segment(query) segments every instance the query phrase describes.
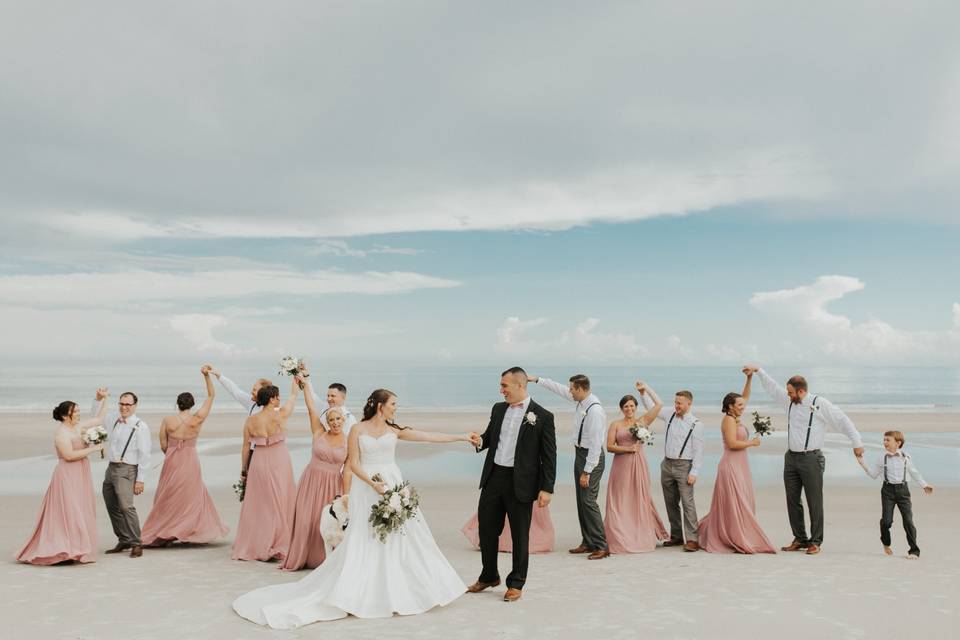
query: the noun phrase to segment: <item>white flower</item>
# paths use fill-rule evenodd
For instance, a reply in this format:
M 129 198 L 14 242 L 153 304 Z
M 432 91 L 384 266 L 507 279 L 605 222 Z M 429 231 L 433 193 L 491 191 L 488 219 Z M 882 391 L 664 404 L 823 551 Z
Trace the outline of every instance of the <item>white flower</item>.
M 402 499 L 399 493 L 394 493 L 390 498 L 388 503 L 392 510 L 396 511 L 402 508 Z
M 409 500 L 410 496 L 410 490 L 408 486 L 404 486 L 401 492 L 402 497 L 406 500 Z
M 536 425 L 537 418 L 536 414 L 530 410 L 525 417 L 525 421 L 532 426 Z

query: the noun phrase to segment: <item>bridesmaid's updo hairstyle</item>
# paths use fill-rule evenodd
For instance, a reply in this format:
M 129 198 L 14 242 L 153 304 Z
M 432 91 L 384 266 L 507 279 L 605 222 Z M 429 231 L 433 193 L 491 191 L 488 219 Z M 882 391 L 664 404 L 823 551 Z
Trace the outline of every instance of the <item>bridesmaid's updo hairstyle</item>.
M 722 407 L 722 412 L 727 415 L 729 415 L 729 409 L 735 404 L 738 399 L 743 397 L 740 393 L 731 392 L 726 394 L 723 400 Z
M 620 409 L 623 409 L 627 403 L 632 401 L 636 405 L 634 406 L 639 406 L 639 402 L 638 402 L 637 398 L 630 394 L 624 396 L 620 399 L 619 404 Z
M 185 392 L 178 395 L 176 402 L 178 407 L 180 411 L 184 411 L 192 408 L 195 404 L 195 400 L 193 395 L 189 392 Z
M 278 397 L 280 393 L 278 387 L 271 385 L 267 385 L 260 388 L 257 392 L 257 406 L 264 407 L 268 405 L 273 398 Z
M 62 423 L 73 411 L 78 404 L 72 401 L 63 401 L 53 409 L 52 414 L 54 420 Z

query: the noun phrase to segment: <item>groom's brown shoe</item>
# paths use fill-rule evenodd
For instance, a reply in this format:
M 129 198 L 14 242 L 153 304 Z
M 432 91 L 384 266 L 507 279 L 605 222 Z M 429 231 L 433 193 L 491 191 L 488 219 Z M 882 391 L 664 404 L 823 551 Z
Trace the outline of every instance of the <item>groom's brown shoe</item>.
M 489 582 L 483 582 L 478 580 L 467 588 L 467 592 L 472 593 L 478 593 L 488 588 L 499 586 L 501 583 L 501 579 L 496 579 L 495 581 Z
M 522 595 L 522 590 L 513 588 L 508 588 L 503 598 L 505 602 L 514 602 L 520 599 Z
M 819 553 L 821 548 L 817 545 L 815 544 L 811 544 L 807 547 L 806 551 L 806 555 L 814 555 Z
M 606 558 L 611 555 L 608 549 L 601 549 L 595 551 L 588 556 L 588 560 L 597 560 Z
M 697 541 L 690 540 L 686 542 L 683 546 L 683 552 L 695 552 L 700 550 L 700 547 Z
M 787 552 L 801 551 L 806 549 L 810 546 L 809 543 L 804 543 L 794 540 L 790 545 L 782 547 L 781 550 Z
M 681 546 L 685 543 L 683 540 L 671 539 L 663 542 L 662 546 L 665 547 Z
M 130 546 L 124 543 L 119 543 L 113 548 L 104 552 L 107 554 L 112 554 L 119 553 L 126 550 L 130 548 Z
M 143 547 L 140 545 L 136 545 L 131 548 L 130 557 L 135 558 L 141 557 L 143 554 Z
M 589 553 L 594 551 L 587 546 L 582 544 L 577 547 L 567 551 L 571 554 L 578 554 Z

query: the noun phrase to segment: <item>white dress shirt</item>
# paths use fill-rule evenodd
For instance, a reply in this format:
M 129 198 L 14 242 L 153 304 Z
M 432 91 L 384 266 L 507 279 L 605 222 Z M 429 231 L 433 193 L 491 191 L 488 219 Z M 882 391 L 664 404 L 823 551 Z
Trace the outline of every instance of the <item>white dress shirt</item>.
M 514 464 L 516 447 L 520 431 L 531 400 L 529 396 L 518 407 L 508 406 L 502 422 L 496 451 L 494 455 L 494 463 L 500 466 L 513 468 Z
M 576 404 L 573 417 L 573 431 L 571 437 L 571 443 L 576 447 L 584 448 L 588 450 L 583 472 L 588 474 L 592 472 L 598 463 L 606 442 L 606 415 L 598 398 L 592 393 L 586 398 L 579 402 L 574 399 L 567 385 L 563 385 L 548 378 L 539 377 L 537 383 L 561 397 Z
M 870 477 L 875 479 L 883 474 L 885 483 L 894 484 L 901 484 L 905 482 L 907 473 L 922 487 L 928 486 L 913 463 L 909 455 L 900 450 L 895 454 L 891 454 L 885 451 L 875 459 L 874 463 L 867 467 L 867 472 Z
M 149 426 L 134 414 L 123 420 L 116 409 L 106 415 L 103 425 L 108 434 L 106 449 L 107 456 L 110 462 L 120 462 L 137 466 L 136 482 L 145 482 L 150 465 L 151 455 L 151 438 Z
M 657 416 L 667 425 L 664 440 L 664 457 L 670 459 L 691 460 L 691 468 L 688 475 L 698 477 L 704 450 L 704 427 L 691 411 L 682 416 L 678 415 L 671 409 L 664 407 Z M 647 393 L 640 394 L 640 399 L 644 407 L 648 410 L 654 406 L 654 402 Z
M 790 451 L 797 452 L 811 451 L 821 449 L 825 439 L 826 426 L 829 426 L 847 436 L 855 448 L 863 447 L 860 434 L 848 416 L 828 400 L 808 393 L 800 404 L 792 403 L 786 390 L 761 368 L 757 373 L 765 391 L 774 399 L 783 405 L 788 417 L 788 447 Z
M 263 408 L 257 406 L 249 391 L 244 391 L 237 386 L 234 382 L 224 375 L 220 375 L 218 378 L 221 384 L 236 401 L 251 415 Z

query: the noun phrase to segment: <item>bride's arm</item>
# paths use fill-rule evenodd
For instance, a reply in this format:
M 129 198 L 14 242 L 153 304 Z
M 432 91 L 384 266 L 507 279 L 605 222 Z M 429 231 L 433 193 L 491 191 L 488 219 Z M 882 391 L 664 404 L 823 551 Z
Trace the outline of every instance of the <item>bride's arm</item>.
M 410 428 L 395 428 L 398 439 L 415 442 L 440 443 L 448 443 L 461 441 L 470 442 L 472 434 L 454 434 L 431 432 L 421 431 Z
M 377 493 L 382 494 L 388 486 L 382 482 L 376 483 L 367 475 L 360 464 L 359 443 L 360 428 L 355 428 L 351 430 L 348 441 L 348 463 L 349 471 L 353 477 L 361 480 L 373 488 Z M 346 477 L 348 470 L 344 469 L 345 482 L 347 482 Z

